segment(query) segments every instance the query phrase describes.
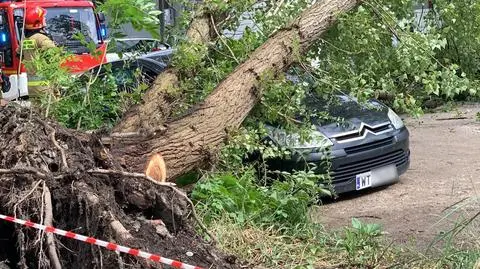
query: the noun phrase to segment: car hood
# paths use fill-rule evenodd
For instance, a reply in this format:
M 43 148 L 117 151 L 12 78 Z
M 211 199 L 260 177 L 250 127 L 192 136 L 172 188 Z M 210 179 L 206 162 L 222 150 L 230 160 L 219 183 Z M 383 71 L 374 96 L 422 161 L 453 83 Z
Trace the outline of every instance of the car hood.
M 340 134 L 360 129 L 362 125 L 366 125 L 372 127 L 378 126 L 384 124 L 389 123 L 388 113 L 388 109 L 386 106 L 375 100 L 371 100 L 365 103 L 360 103 L 353 98 L 345 95 L 338 95 L 328 101 L 319 101 L 318 99 L 313 102 L 309 102 L 308 107 L 319 112 L 327 112 L 329 117 L 326 119 L 314 118 L 312 122 L 320 132 L 330 138 Z

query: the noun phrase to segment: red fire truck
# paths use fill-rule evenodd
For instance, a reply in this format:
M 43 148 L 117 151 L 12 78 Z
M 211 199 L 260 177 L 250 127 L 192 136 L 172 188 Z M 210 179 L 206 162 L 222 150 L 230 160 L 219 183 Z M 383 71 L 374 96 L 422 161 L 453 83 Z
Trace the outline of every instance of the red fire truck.
M 106 62 L 105 52 L 106 48 L 104 41 L 106 34 L 105 17 L 102 13 L 96 14 L 94 10 L 94 5 L 91 1 L 81 0 L 54 0 L 0 1 L 0 62 L 3 74 L 2 99 L 11 100 L 23 97 L 28 95 L 28 75 L 25 68 L 21 62 L 17 50 L 20 46 L 22 37 L 25 9 L 30 6 L 40 6 L 47 10 L 46 18 L 47 30 L 50 36 L 57 45 L 63 47 L 75 55 L 74 59 L 64 64 L 72 74 L 81 73 L 94 67 Z M 96 56 L 92 56 L 90 52 L 83 42 L 74 37 L 79 33 L 84 35 L 88 43 L 93 42 L 97 45 L 97 49 L 101 53 L 95 53 Z

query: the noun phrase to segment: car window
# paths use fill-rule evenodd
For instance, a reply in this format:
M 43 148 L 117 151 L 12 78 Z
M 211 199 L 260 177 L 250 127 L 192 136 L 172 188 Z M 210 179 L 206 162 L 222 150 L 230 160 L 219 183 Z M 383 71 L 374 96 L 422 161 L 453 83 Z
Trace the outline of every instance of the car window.
M 89 52 L 88 48 L 83 43 L 84 41 L 88 42 L 92 42 L 98 45 L 100 42 L 100 38 L 97 29 L 97 23 L 95 14 L 92 7 L 65 8 L 63 7 L 48 7 L 46 15 L 47 30 L 50 36 L 57 45 L 67 48 L 69 51 L 77 54 Z M 17 40 L 20 41 L 23 30 L 23 21 L 24 11 L 20 8 L 16 8 L 14 11 L 14 20 Z M 77 35 L 83 35 L 85 40 L 78 40 Z
M 114 53 L 117 52 L 125 53 L 130 52 L 132 51 L 132 47 L 137 43 L 137 41 L 125 40 L 116 40 L 116 42 L 108 47 L 108 52 Z
M 116 46 L 109 47 L 109 52 L 133 53 L 142 53 L 140 54 L 151 52 L 167 49 L 167 46 L 163 44 L 159 41 L 154 39 L 134 39 L 130 40 L 126 39 L 121 39 L 116 41 Z
M 131 50 L 136 52 L 145 53 L 161 50 L 167 48 L 158 41 L 156 40 L 147 39 L 143 39 L 145 40 L 140 40 L 134 43 L 136 44 L 130 47 Z
M 46 20 L 47 22 L 47 29 L 56 43 L 60 45 L 69 47 L 72 46 L 79 46 L 81 45 L 80 41 L 77 41 L 75 36 L 78 34 L 82 34 L 85 38 L 87 42 L 93 42 L 98 45 L 99 39 L 96 22 L 96 18 L 93 9 L 89 7 L 83 8 L 60 8 L 56 7 L 54 8 L 47 8 Z

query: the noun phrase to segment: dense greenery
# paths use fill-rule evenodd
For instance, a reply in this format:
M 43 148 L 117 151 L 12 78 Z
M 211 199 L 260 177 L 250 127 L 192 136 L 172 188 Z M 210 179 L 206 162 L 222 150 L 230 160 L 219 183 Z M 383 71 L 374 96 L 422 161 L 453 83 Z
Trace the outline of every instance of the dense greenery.
M 114 76 L 109 65 L 104 65 L 101 69 L 88 72 L 79 76 L 71 76 L 63 64 L 67 60 L 72 61 L 70 54 L 61 48 L 56 48 L 37 53 L 32 60 L 26 63 L 27 69 L 37 70 L 36 75 L 42 77 L 49 82 L 44 95 L 40 96 L 36 100 L 47 116 L 53 117 L 59 122 L 69 128 L 92 130 L 104 127 L 110 128 L 120 118 L 127 108 L 139 101 L 142 93 L 148 88 L 147 84 L 139 70 L 126 68 L 124 72 L 118 69 Z M 124 91 L 127 86 L 129 91 Z M 126 61 L 125 65 L 130 64 Z
M 421 20 L 413 16 L 413 4 L 409 1 L 392 1 L 391 5 L 378 5 L 374 3 L 366 4 L 358 8 L 356 12 L 344 15 L 337 25 L 318 43 L 318 48 L 311 53 L 310 57 L 315 62 L 313 72 L 325 82 L 325 86 L 335 90 L 341 89 L 362 99 L 374 97 L 382 99 L 398 110 L 416 114 L 420 113 L 424 101 L 437 97 L 447 100 L 462 98 L 466 96 L 477 97 L 477 75 L 469 69 L 461 68 L 462 60 L 460 55 L 451 54 L 451 41 L 447 38 L 451 35 L 446 28 L 438 28 L 438 18 L 432 15 L 432 11 L 425 15 L 426 26 L 421 28 L 417 23 Z M 446 8 L 438 4 L 434 9 L 445 13 Z M 473 38 L 475 34 L 471 33 L 468 37 L 456 36 L 453 39 Z M 448 17 L 440 17 L 442 22 L 452 18 Z M 465 33 L 460 29 L 455 29 L 455 33 Z M 398 40 L 396 44 L 392 41 L 392 37 Z

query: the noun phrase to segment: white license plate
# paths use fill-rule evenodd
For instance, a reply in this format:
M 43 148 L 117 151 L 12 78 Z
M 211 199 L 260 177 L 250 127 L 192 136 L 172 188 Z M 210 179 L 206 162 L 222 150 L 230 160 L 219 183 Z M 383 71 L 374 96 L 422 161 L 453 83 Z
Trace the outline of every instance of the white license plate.
M 365 173 L 364 173 L 356 175 L 356 190 L 359 190 L 371 187 L 372 185 L 372 174 L 371 172 L 367 172 Z

